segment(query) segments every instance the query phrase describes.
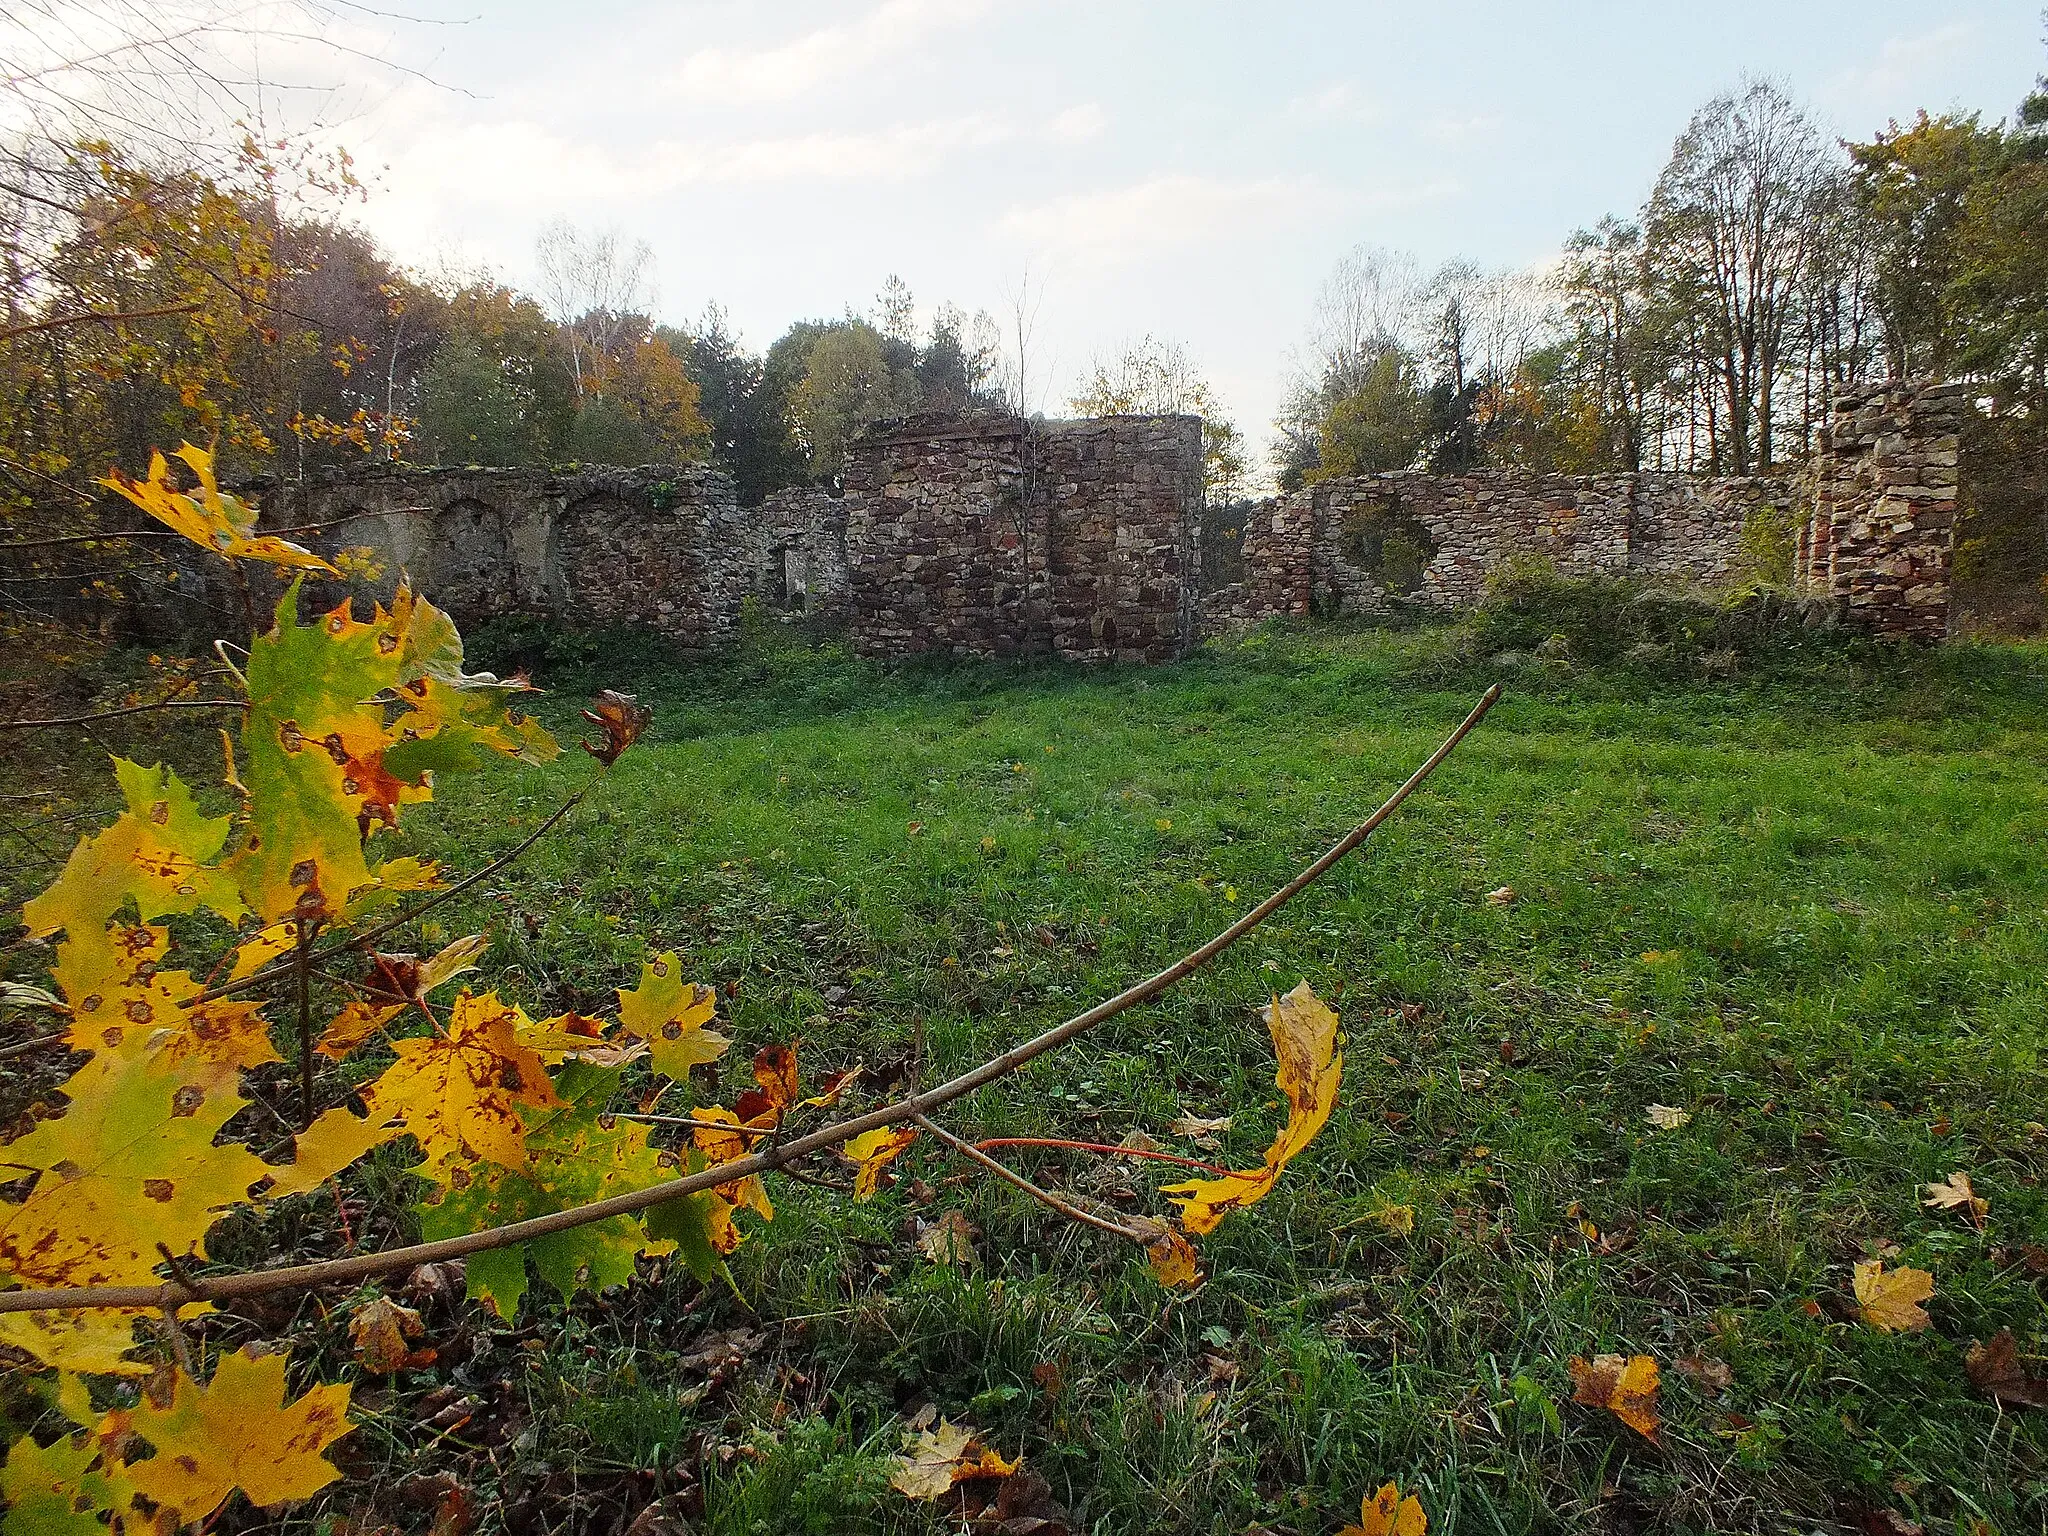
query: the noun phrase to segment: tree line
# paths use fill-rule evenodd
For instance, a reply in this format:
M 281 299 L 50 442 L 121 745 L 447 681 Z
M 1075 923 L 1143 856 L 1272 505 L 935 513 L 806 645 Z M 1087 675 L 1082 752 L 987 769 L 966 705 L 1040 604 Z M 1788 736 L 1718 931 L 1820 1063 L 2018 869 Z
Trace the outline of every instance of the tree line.
M 7 144 L 0 188 L 0 487 L 13 520 L 97 501 L 97 477 L 166 441 L 214 441 L 227 471 L 295 478 L 364 458 L 437 464 L 712 461 L 730 471 L 746 504 L 785 486 L 836 481 L 851 437 L 871 420 L 923 412 L 1031 409 L 1030 302 L 1022 292 L 1006 322 L 942 303 L 925 319 L 897 277 L 866 308 L 794 324 L 757 353 L 715 304 L 684 326 L 655 319 L 653 255 L 644 244 L 555 223 L 538 240 L 532 293 L 487 274 L 427 276 L 400 267 L 349 221 L 363 190 L 346 158 L 248 132 L 226 147 L 166 135 L 118 137 L 96 121 L 78 131 L 20 135 Z M 1298 355 L 1272 453 L 1281 486 L 1399 467 L 1758 472 L 1798 456 L 1835 391 L 1883 375 L 1933 373 L 1981 380 L 1995 412 L 2039 438 L 2048 398 L 2048 79 L 2005 121 L 1927 113 L 1859 142 L 1833 143 L 1777 84 L 1751 80 L 1696 111 L 1636 217 L 1608 217 L 1574 235 L 1549 273 L 1490 272 L 1461 260 L 1427 273 L 1401 253 L 1361 246 L 1331 272 Z M 1185 411 L 1203 415 L 1211 495 L 1241 495 L 1250 479 L 1246 442 L 1183 345 L 1149 336 L 1097 358 L 1067 404 L 1076 412 Z
M 1284 488 L 1334 476 L 1420 466 L 1450 471 L 1495 464 L 1574 473 L 1657 468 L 1742 476 L 1781 466 L 1804 451 L 1833 394 L 1868 380 L 1929 374 L 1980 382 L 1994 419 L 2026 424 L 2038 440 L 2048 401 L 2048 76 L 2006 121 L 1987 124 L 1978 113 L 1919 114 L 1910 125 L 1891 124 L 1865 142 L 1829 142 L 1806 111 L 1772 81 L 1752 80 L 1705 103 L 1691 118 L 1636 217 L 1609 216 L 1573 235 L 1548 275 L 1489 272 L 1457 260 L 1428 275 L 1402 253 L 1364 246 L 1344 258 L 1325 281 L 1278 427 L 1276 470 Z

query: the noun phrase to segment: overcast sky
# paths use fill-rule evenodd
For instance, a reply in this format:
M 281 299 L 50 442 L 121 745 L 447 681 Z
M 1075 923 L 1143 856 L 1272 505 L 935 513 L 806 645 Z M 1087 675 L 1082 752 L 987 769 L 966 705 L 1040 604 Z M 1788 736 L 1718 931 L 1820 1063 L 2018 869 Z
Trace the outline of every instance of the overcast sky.
M 940 300 L 1001 311 L 1028 268 L 1037 290 L 1042 405 L 1057 413 L 1091 355 L 1148 331 L 1184 343 L 1261 448 L 1320 280 L 1340 253 L 1362 241 L 1515 269 L 1544 263 L 1575 228 L 1638 206 L 1693 108 L 1749 71 L 1781 79 L 1830 132 L 1861 136 L 1920 107 L 2008 115 L 2048 60 L 2039 0 L 1601 0 L 1140 4 L 1125 0 L 878 0 L 623 4 L 434 2 L 379 45 L 432 77 L 374 89 L 342 131 L 375 187 L 361 218 L 403 262 L 487 264 L 518 285 L 530 284 L 535 233 L 554 216 L 647 239 L 657 255 L 660 317 L 679 322 L 721 302 L 751 346 L 763 348 L 791 321 L 867 307 L 890 272 L 904 277 L 925 313 Z

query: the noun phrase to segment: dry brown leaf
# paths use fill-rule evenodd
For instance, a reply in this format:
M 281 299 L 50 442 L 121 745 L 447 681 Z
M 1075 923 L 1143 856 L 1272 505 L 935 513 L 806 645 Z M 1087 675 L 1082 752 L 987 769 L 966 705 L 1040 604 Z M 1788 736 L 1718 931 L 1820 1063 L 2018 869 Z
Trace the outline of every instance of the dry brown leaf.
M 1574 1384 L 1574 1400 L 1583 1405 L 1608 1409 L 1626 1425 L 1657 1445 L 1659 1425 L 1658 1409 L 1659 1367 L 1653 1356 L 1640 1355 L 1625 1357 L 1614 1353 L 1596 1356 L 1591 1363 L 1575 1356 L 1568 1364 Z
M 1967 1173 L 1957 1172 L 1951 1174 L 1946 1181 L 1926 1185 L 1922 1206 L 1937 1209 L 1961 1209 L 1975 1225 L 1981 1226 L 1990 1209 L 1988 1200 L 1976 1195 Z
M 1232 1116 L 1209 1118 L 1200 1117 L 1190 1114 L 1182 1114 L 1169 1125 L 1169 1132 L 1175 1136 L 1212 1145 L 1215 1137 L 1229 1130 L 1232 1124 Z
M 1389 1482 L 1375 1493 L 1363 1498 L 1359 1525 L 1343 1527 L 1338 1536 L 1423 1536 L 1428 1527 L 1428 1520 L 1418 1498 L 1411 1494 L 1403 1499 L 1395 1483 Z
M 1195 1286 L 1203 1279 L 1195 1249 L 1182 1234 L 1159 1223 L 1159 1234 L 1148 1243 L 1146 1250 L 1148 1262 L 1157 1281 L 1168 1289 Z M 1151 1230 L 1151 1223 L 1144 1230 Z
M 1022 1465 L 1022 1457 L 1006 1462 L 998 1453 L 980 1443 L 978 1430 L 967 1424 L 956 1425 L 942 1419 L 935 1429 L 913 1431 L 906 1435 L 904 1453 L 896 1458 L 890 1485 L 910 1499 L 929 1501 L 939 1499 L 961 1481 L 978 1478 L 1008 1478 Z
M 1965 1370 L 1973 1384 L 2000 1403 L 2015 1407 L 2048 1408 L 2048 1381 L 2029 1374 L 2020 1361 L 2015 1337 L 2010 1328 L 2003 1328 L 1986 1343 L 1973 1344 L 1965 1356 Z
M 1517 893 L 1511 885 L 1504 885 L 1489 892 L 1486 897 L 1486 901 L 1489 905 L 1500 906 L 1506 906 L 1512 904 L 1517 898 Z
M 610 765 L 629 747 L 637 741 L 653 718 L 651 709 L 639 706 L 635 697 L 607 689 L 597 694 L 590 708 L 581 713 L 586 721 L 599 727 L 604 739 L 598 745 L 585 740 L 579 744 L 605 765 Z
M 981 1262 L 975 1243 L 980 1231 L 963 1213 L 949 1210 L 934 1221 L 924 1225 L 917 1239 L 918 1248 L 932 1262 L 951 1267 L 976 1268 Z
M 1886 1273 L 1880 1260 L 1873 1259 L 1856 1262 L 1853 1274 L 1854 1292 L 1864 1321 L 1884 1332 L 1918 1332 L 1931 1327 L 1931 1319 L 1919 1304 L 1934 1293 L 1934 1278 L 1929 1271 L 1906 1267 Z
M 1733 1380 L 1732 1370 L 1725 1362 L 1702 1356 L 1689 1356 L 1677 1359 L 1674 1364 L 1679 1371 L 1694 1381 L 1703 1392 L 1717 1394 L 1729 1388 Z
M 355 1311 L 348 1328 L 361 1365 L 373 1373 L 388 1374 L 429 1365 L 438 1357 L 435 1348 L 414 1349 L 411 1342 L 424 1337 L 424 1325 L 418 1312 L 380 1295 Z

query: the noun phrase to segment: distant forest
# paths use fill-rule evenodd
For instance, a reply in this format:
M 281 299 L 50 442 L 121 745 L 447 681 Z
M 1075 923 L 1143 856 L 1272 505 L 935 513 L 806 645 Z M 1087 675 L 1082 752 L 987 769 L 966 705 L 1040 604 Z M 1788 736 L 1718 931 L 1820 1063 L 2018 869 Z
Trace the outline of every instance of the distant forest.
M 919 307 L 900 280 L 836 318 L 798 320 L 761 352 L 744 345 L 713 302 L 690 324 L 662 325 L 649 312 L 654 252 L 624 237 L 553 224 L 539 240 L 532 293 L 485 275 L 435 278 L 404 269 L 350 222 L 363 190 L 346 161 L 286 140 L 212 151 L 158 132 L 128 142 L 45 133 L 9 142 L 0 203 L 0 502 L 17 524 L 87 505 L 110 464 L 139 468 L 155 444 L 217 440 L 229 468 L 290 478 L 364 459 L 440 464 L 711 461 L 732 473 L 747 504 L 785 486 L 835 481 L 851 436 L 869 421 L 911 412 L 1024 408 L 1029 316 Z M 1405 467 L 1511 466 L 1570 472 L 1655 468 L 1744 475 L 1797 460 L 1835 390 L 1877 377 L 1934 374 L 1979 381 L 2008 459 L 2038 481 L 2048 402 L 2048 79 L 2005 117 L 1926 113 L 1857 142 L 1833 142 L 1780 86 L 1758 79 L 1700 106 L 1635 215 L 1604 217 L 1575 234 L 1541 276 L 1454 261 L 1429 272 L 1395 250 L 1363 245 L 1338 261 L 1292 351 L 1290 394 L 1269 446 L 1271 478 L 1285 489 L 1337 475 Z M 1211 494 L 1242 495 L 1255 457 L 1180 342 L 1150 337 L 1096 361 L 1069 410 L 1193 410 L 1208 416 Z

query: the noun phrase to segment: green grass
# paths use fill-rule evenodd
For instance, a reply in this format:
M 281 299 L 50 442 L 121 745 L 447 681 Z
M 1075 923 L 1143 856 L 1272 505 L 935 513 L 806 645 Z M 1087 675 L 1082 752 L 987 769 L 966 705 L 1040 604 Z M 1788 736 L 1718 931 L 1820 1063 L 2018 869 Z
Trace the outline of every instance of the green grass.
M 529 1310 L 523 1334 L 379 1393 L 354 1453 L 385 1518 L 423 1525 L 399 1480 L 445 1467 L 493 1487 L 514 1530 L 523 1497 L 548 1512 L 532 1529 L 590 1529 L 681 1481 L 701 1484 L 703 1532 L 944 1529 L 884 1487 L 901 1418 L 928 1401 L 1024 1455 L 1092 1531 L 1331 1532 L 1388 1478 L 1420 1493 L 1435 1532 L 1827 1529 L 1874 1505 L 1943 1531 L 2040 1529 L 2048 1519 L 2048 1437 L 1970 1387 L 1962 1352 L 2003 1326 L 2048 1351 L 2048 1314 L 2026 1250 L 2048 1248 L 2042 1052 L 2048 1004 L 2048 649 L 2020 646 L 1901 651 L 1820 637 L 1714 661 L 1711 682 L 1681 662 L 1511 661 L 1505 701 L 1426 789 L 1356 856 L 1205 972 L 951 1112 L 957 1130 L 1115 1140 L 1186 1113 L 1233 1116 L 1227 1160 L 1254 1161 L 1280 1121 L 1258 1003 L 1304 977 L 1341 1011 L 1349 1043 L 1338 1111 L 1272 1196 L 1201 1244 L 1210 1281 L 1190 1298 L 1161 1293 L 1136 1255 L 917 1145 L 896 1185 L 868 1206 L 780 1182 L 777 1217 L 735 1254 L 730 1292 L 669 1275 L 561 1314 Z M 490 927 L 489 982 L 538 1009 L 597 1008 L 659 948 L 735 996 L 721 1007 L 743 1048 L 797 1037 L 809 1073 L 912 1054 L 925 1082 L 952 1074 L 1150 972 L 1232 919 L 1365 813 L 1424 756 L 1494 676 L 1470 630 L 1268 632 L 1155 671 L 976 666 L 883 668 L 772 641 L 716 668 L 598 655 L 543 710 L 568 733 L 578 685 L 637 687 L 658 723 L 570 824 L 419 939 Z M 544 770 L 504 766 L 413 818 L 420 848 L 469 868 L 516 842 L 593 768 L 574 751 Z M 1664 1362 L 1662 1450 L 1570 1399 L 1570 1358 L 1645 1352 Z M 1849 1266 L 1877 1253 L 1934 1272 L 1933 1332 L 1886 1337 L 1851 1318 Z M 442 1379 L 486 1395 L 505 1444 L 419 1430 L 405 1405 Z M 953 1207 L 983 1228 L 981 1270 L 944 1269 L 919 1256 L 908 1223 Z M 1919 1185 L 1960 1168 L 1992 1202 L 1984 1231 L 1919 1204 Z M 752 1329 L 742 1365 L 710 1381 L 688 1359 L 709 1330 Z M 1726 1361 L 1734 1385 L 1715 1397 L 1674 1368 L 1690 1355 Z M 1085 1189 L 1086 1158 L 1043 1152 L 1018 1164 Z M 1413 1235 L 1390 1235 L 1372 1213 L 1412 1204 Z M 1691 1112 L 1675 1131 L 1645 1121 L 1653 1102 Z

